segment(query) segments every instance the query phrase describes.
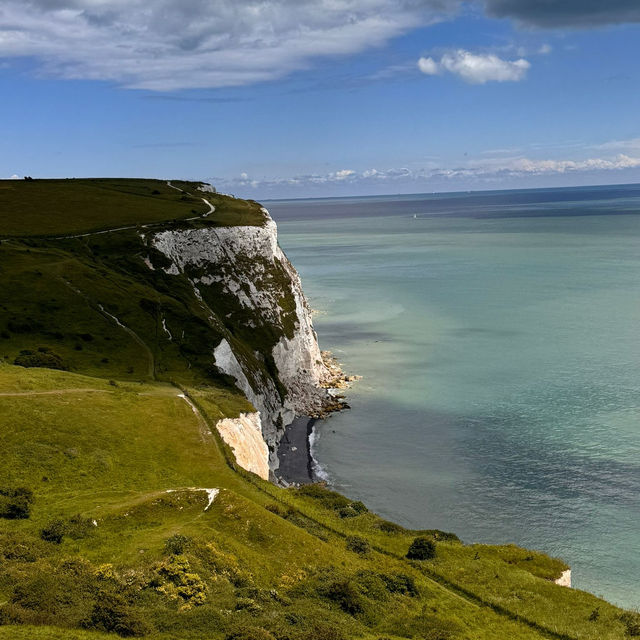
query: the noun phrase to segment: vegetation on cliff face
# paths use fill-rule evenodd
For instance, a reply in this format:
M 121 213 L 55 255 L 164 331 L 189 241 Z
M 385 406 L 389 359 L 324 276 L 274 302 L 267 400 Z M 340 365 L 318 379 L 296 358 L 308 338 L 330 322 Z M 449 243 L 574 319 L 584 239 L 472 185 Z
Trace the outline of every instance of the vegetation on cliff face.
M 239 343 L 238 330 L 221 309 L 232 302 L 208 300 L 205 308 L 184 277 L 167 275 L 135 229 L 70 240 L 14 238 L 0 244 L 0 285 L 3 291 L 0 313 L 0 433 L 0 640 L 134 637 L 237 640 L 448 639 L 482 640 L 543 638 L 609 640 L 634 635 L 638 618 L 586 593 L 553 584 L 567 566 L 562 561 L 512 546 L 465 545 L 454 535 L 435 530 L 411 531 L 380 518 L 360 502 L 315 485 L 285 491 L 239 469 L 214 427 L 217 420 L 253 410 L 243 395 L 211 367 L 211 347 L 223 336 Z M 268 367 L 250 351 L 274 339 L 257 331 L 255 337 L 242 334 L 243 347 L 259 366 Z M 431 550 L 416 560 L 410 548 Z M 149 270 L 145 257 L 159 268 Z M 205 321 L 213 313 L 218 325 Z
M 279 384 L 270 353 L 280 336 L 291 334 L 291 309 L 282 310 L 282 323 L 263 321 L 217 281 L 200 287 L 201 293 L 196 292 L 192 280 L 199 275 L 195 272 L 168 274 L 169 259 L 153 247 L 148 237 L 152 231 L 210 228 L 233 222 L 261 226 L 266 217 L 259 204 L 198 190 L 198 183 L 176 183 L 186 192 L 159 180 L 47 180 L 30 182 L 0 181 L 0 201 L 4 214 L 0 232 L 0 287 L 4 294 L 0 303 L 0 354 L 7 362 L 30 366 L 43 366 L 98 376 L 132 380 L 173 380 L 187 384 L 224 384 L 236 388 L 214 367 L 213 348 L 223 339 L 227 339 L 251 370 Z M 215 206 L 213 214 L 185 221 L 193 213 L 185 208 L 183 198 L 198 200 L 206 212 L 203 198 Z M 265 278 L 286 292 L 286 278 L 277 265 L 264 265 Z M 161 206 L 147 206 L 147 201 L 157 199 Z M 116 229 L 104 234 L 96 227 Z M 141 226 L 154 219 L 152 228 Z M 285 294 L 283 304 L 291 304 Z

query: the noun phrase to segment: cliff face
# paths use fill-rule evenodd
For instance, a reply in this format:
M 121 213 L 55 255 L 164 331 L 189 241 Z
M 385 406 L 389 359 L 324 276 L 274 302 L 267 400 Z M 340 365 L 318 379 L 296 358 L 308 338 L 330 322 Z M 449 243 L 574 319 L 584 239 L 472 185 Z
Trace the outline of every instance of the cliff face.
M 299 276 L 278 245 L 276 224 L 263 208 L 265 218 L 263 226 L 240 226 L 162 231 L 153 235 L 151 245 L 170 260 L 170 265 L 164 267 L 167 274 L 187 276 L 195 295 L 205 307 L 217 309 L 208 319 L 219 329 L 220 322 L 226 325 L 223 338 L 211 348 L 217 369 L 232 378 L 260 414 L 261 431 L 269 450 L 269 466 L 277 469 L 277 445 L 286 425 L 297 415 L 319 412 L 331 399 L 322 385 L 332 376 L 323 361 L 312 324 L 310 309 L 303 293 Z
M 29 366 L 49 366 L 115 380 L 162 381 L 217 390 L 220 399 L 214 416 L 219 420 L 257 411 L 271 469 L 277 469 L 277 446 L 285 427 L 296 415 L 315 414 L 336 403 L 322 386 L 336 374 L 324 365 L 298 275 L 278 245 L 276 224 L 258 203 L 226 196 L 199 182 L 121 180 L 51 181 L 41 187 L 52 190 L 51 202 L 59 202 L 61 192 L 74 204 L 88 189 L 101 205 L 100 216 L 88 206 L 49 211 L 43 218 L 30 204 L 24 211 L 25 223 L 9 225 L 9 231 L 29 234 L 44 227 L 50 232 L 47 236 L 16 238 L 0 245 L 3 312 L 0 321 L 5 359 Z M 247 440 L 247 451 L 260 452 Z

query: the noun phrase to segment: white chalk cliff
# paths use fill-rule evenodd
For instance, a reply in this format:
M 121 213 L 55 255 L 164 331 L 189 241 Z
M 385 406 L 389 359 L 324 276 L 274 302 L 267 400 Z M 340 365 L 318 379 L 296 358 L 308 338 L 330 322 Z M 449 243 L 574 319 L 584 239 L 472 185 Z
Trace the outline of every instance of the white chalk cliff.
M 267 480 L 269 479 L 269 454 L 267 446 L 262 436 L 260 417 L 258 413 L 247 414 L 243 413 L 237 418 L 228 418 L 218 421 L 216 426 L 222 438 L 231 448 L 237 463 L 243 468 Z
M 571 569 L 567 569 L 561 574 L 560 578 L 556 579 L 554 582 L 560 586 L 571 588 L 572 584 L 571 579 Z
M 210 322 L 225 336 L 211 350 L 218 370 L 232 378 L 258 412 L 262 436 L 268 448 L 270 469 L 277 468 L 277 445 L 284 429 L 296 416 L 320 411 L 330 397 L 321 386 L 332 376 L 323 362 L 312 323 L 310 310 L 304 295 L 298 274 L 278 245 L 276 224 L 264 208 L 264 222 L 262 226 L 237 226 L 163 231 L 155 234 L 151 240 L 152 246 L 164 254 L 172 263 L 164 270 L 170 274 L 187 276 L 198 299 L 205 305 L 209 302 L 219 310 L 219 300 L 228 301 L 228 313 L 222 316 L 210 313 Z M 251 350 L 246 347 L 251 341 L 251 331 L 261 338 Z M 247 451 L 257 451 L 252 442 L 246 441 Z M 232 428 L 227 425 L 223 429 L 228 436 Z M 242 339 L 238 338 L 238 326 L 244 333 Z M 244 436 L 238 431 L 235 444 Z

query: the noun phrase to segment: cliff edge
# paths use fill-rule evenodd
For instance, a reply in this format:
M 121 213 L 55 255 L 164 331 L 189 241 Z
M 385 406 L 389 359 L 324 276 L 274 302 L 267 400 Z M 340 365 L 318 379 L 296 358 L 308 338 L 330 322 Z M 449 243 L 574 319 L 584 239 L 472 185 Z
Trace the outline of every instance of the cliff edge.
M 298 415 L 317 414 L 333 401 L 325 386 L 334 376 L 323 360 L 312 323 L 310 308 L 304 295 L 299 275 L 278 244 L 276 224 L 263 207 L 264 221 L 262 225 L 161 231 L 151 236 L 150 245 L 168 258 L 171 263 L 163 268 L 167 274 L 185 276 L 193 288 L 194 296 L 213 309 L 221 298 L 233 299 L 236 303 L 224 316 L 234 324 L 234 330 L 212 347 L 211 352 L 218 370 L 234 379 L 235 383 L 259 413 L 261 430 L 269 451 L 269 467 L 273 470 L 278 467 L 277 446 L 284 428 Z M 248 351 L 247 343 L 255 348 Z
M 0 194 L 9 210 L 18 207 L 22 213 L 5 224 L 0 260 L 6 267 L 0 283 L 7 293 L 5 348 L 7 362 L 29 366 L 42 366 L 116 379 L 172 381 L 180 385 L 232 389 L 238 400 L 220 410 L 219 420 L 239 420 L 241 415 L 255 414 L 254 423 L 267 447 L 256 447 L 252 431 L 238 427 L 238 433 L 232 436 L 228 422 L 222 431 L 248 470 L 278 469 L 277 448 L 286 426 L 298 415 L 318 415 L 341 404 L 326 390 L 339 374 L 332 364 L 324 363 L 298 274 L 278 245 L 276 224 L 261 204 L 217 193 L 210 185 L 194 182 L 123 179 L 8 181 Z M 80 192 L 97 203 L 94 207 L 73 208 Z

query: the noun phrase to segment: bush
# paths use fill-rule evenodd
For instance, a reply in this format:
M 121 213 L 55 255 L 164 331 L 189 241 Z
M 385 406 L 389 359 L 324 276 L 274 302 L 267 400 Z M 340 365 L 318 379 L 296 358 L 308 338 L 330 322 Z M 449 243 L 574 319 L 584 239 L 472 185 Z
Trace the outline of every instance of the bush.
M 107 632 L 114 632 L 123 637 L 143 636 L 151 631 L 149 624 L 143 619 L 139 611 L 130 606 L 121 595 L 104 591 L 99 594 L 88 619 L 84 621 L 82 626 L 88 629 Z
M 176 555 L 182 554 L 191 546 L 192 540 L 188 537 L 180 534 L 176 534 L 168 538 L 165 542 L 165 549 L 168 553 Z
M 373 571 L 365 570 L 356 574 L 353 579 L 360 593 L 370 599 L 377 601 L 384 601 L 389 599 L 389 593 L 384 578 L 382 575 Z
M 345 640 L 346 637 L 344 633 L 337 625 L 325 623 L 315 623 L 311 630 L 301 636 L 301 640 Z
M 15 532 L 6 532 L 0 534 L 0 567 L 4 561 L 13 560 L 30 563 L 35 562 L 38 558 L 46 553 L 46 545 L 34 538 L 28 537 L 21 533 Z
M 385 520 L 381 520 L 377 525 L 380 530 L 386 533 L 393 534 L 397 534 L 404 533 L 406 530 L 401 526 L 397 524 L 390 521 Z
M 23 487 L 17 488 L 0 488 L 0 517 L 10 519 L 25 519 L 29 518 L 31 505 L 34 501 L 34 497 L 33 493 L 30 489 Z
M 338 604 L 343 611 L 351 615 L 356 615 L 362 613 L 365 608 L 365 599 L 351 580 L 345 579 L 343 580 L 336 580 L 320 590 L 320 594 L 326 598 Z
M 397 574 L 392 576 L 386 575 L 381 575 L 382 579 L 385 583 L 387 589 L 390 593 L 405 595 L 411 597 L 415 597 L 419 595 L 418 589 L 413 578 L 405 574 Z
M 355 510 L 358 514 L 360 514 L 368 512 L 368 509 L 364 503 L 360 501 L 356 501 L 350 504 L 351 508 Z
M 347 539 L 346 546 L 348 550 L 361 555 L 367 555 L 371 550 L 371 546 L 367 540 L 358 536 L 349 536 Z
M 274 636 L 263 628 L 255 627 L 244 627 L 234 630 L 226 635 L 226 640 L 275 640 Z
M 361 501 L 357 501 L 351 503 L 346 506 L 339 509 L 338 513 L 341 518 L 348 518 L 355 517 L 364 513 L 368 511 L 367 507 Z
M 435 529 L 429 530 L 420 530 L 415 532 L 422 536 L 431 538 L 435 541 L 460 542 L 459 538 L 456 534 Z
M 321 483 L 302 485 L 297 491 L 298 495 L 306 496 L 318 501 L 322 506 L 328 509 L 337 510 L 346 507 L 350 504 L 350 500 L 338 493 L 327 489 L 325 485 Z
M 189 609 L 193 606 L 199 606 L 204 604 L 206 600 L 206 585 L 199 575 L 192 571 L 188 559 L 184 556 L 174 555 L 167 560 L 159 564 L 156 570 L 160 583 L 156 588 L 157 591 L 166 595 L 171 599 L 184 601 L 184 610 Z
M 346 518 L 350 518 L 355 517 L 359 515 L 357 511 L 350 505 L 347 506 L 342 508 L 338 511 L 339 516 L 344 519 Z
M 63 364 L 62 358 L 57 354 L 45 347 L 41 347 L 36 354 L 28 350 L 23 350 L 14 360 L 14 365 L 22 366 L 27 368 L 36 367 L 46 368 L 60 370 L 68 370 L 67 366 Z
M 640 614 L 635 612 L 624 612 L 620 617 L 621 622 L 625 625 L 627 635 L 631 637 L 640 637 Z
M 436 554 L 436 545 L 432 539 L 425 537 L 417 537 L 412 542 L 406 555 L 407 558 L 413 560 L 428 560 L 434 558 Z
M 265 505 L 265 509 L 274 514 L 275 515 L 285 518 L 287 514 L 285 510 L 279 505 L 275 503 Z
M 65 533 L 75 540 L 84 538 L 92 531 L 94 526 L 92 519 L 86 518 L 79 514 L 76 514 L 70 518 L 65 527 Z
M 49 522 L 40 532 L 40 539 L 57 544 L 60 544 L 67 530 L 66 523 L 60 519 L 56 519 Z

